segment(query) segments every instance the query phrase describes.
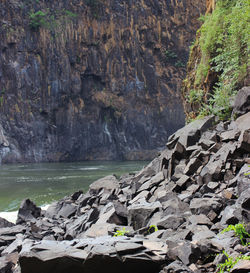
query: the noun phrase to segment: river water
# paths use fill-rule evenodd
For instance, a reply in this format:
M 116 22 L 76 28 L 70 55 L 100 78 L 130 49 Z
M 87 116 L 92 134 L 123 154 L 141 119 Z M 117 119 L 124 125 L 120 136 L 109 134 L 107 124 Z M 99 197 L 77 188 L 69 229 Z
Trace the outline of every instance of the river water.
M 6 165 L 0 166 L 0 212 L 8 212 L 17 210 L 22 200 L 28 198 L 35 202 L 39 206 L 43 206 L 51 203 L 56 200 L 58 200 L 79 190 L 87 191 L 90 184 L 96 180 L 107 175 L 114 174 L 119 176 L 125 173 L 134 172 L 139 170 L 149 162 L 142 161 L 128 161 L 124 162 L 100 161 L 93 162 L 61 163 L 24 164 Z

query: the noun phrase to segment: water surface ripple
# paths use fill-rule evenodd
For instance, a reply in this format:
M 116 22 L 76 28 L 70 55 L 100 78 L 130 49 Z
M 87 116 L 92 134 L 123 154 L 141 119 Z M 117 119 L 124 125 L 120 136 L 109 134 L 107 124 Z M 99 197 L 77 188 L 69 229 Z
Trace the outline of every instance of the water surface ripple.
M 0 212 L 17 210 L 22 200 L 28 197 L 40 206 L 45 205 L 50 203 L 74 192 L 80 190 L 87 191 L 89 186 L 93 181 L 110 174 L 115 174 L 119 176 L 125 173 L 134 172 L 139 170 L 148 163 L 144 161 L 124 161 L 120 162 L 114 161 L 91 161 L 93 162 L 61 163 L 22 164 L 4 165 L 0 166 Z

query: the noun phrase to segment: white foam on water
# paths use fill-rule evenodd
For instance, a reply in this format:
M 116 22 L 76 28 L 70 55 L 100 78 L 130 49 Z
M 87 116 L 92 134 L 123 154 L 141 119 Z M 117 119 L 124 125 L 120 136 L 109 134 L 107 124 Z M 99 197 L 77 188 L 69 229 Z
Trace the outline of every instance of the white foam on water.
M 98 170 L 101 168 L 99 167 L 82 167 L 84 168 L 79 168 L 79 170 Z
M 17 219 L 17 215 L 18 211 L 14 211 L 12 212 L 0 212 L 0 217 L 1 217 L 5 219 L 10 222 L 14 223 L 15 224 Z
M 14 211 L 10 212 L 0 212 L 0 217 L 4 218 L 5 219 L 10 222 L 14 223 L 14 224 L 16 223 L 18 211 Z M 42 210 L 47 210 L 50 205 L 51 204 L 47 204 L 42 206 L 41 207 Z

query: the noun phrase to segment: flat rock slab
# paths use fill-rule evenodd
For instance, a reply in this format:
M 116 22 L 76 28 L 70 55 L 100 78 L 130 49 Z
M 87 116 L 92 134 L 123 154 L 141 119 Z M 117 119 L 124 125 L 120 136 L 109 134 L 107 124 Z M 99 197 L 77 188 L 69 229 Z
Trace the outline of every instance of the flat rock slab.
M 154 273 L 158 273 L 165 261 L 166 251 L 158 252 L 163 255 L 155 255 L 152 249 L 152 242 L 147 244 L 147 240 L 137 239 L 138 238 L 116 237 L 105 236 L 100 238 L 90 239 L 90 238 L 65 242 L 45 241 L 45 240 L 38 243 L 28 244 L 21 253 L 19 260 L 22 273 L 29 273 L 36 269 L 36 273 L 66 273 L 70 272 L 79 273 L 87 272 L 96 273 L 104 272 L 115 273 L 139 272 Z M 167 250 L 166 244 L 162 242 L 160 248 Z M 154 244 L 154 251 L 159 250 L 159 244 Z

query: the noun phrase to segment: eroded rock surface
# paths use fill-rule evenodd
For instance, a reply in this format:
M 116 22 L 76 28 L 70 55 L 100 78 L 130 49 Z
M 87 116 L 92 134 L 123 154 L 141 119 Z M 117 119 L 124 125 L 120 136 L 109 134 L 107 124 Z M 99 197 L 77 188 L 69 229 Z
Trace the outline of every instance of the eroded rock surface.
M 152 159 L 164 144 L 169 136 L 184 124 L 184 117 L 180 94 L 181 82 L 185 74 L 185 65 L 188 55 L 189 47 L 201 22 L 196 19 L 205 11 L 205 0 L 167 1 L 120 0 L 94 1 L 77 0 L 71 1 L 15 1 L 1 0 L 0 8 L 0 121 L 11 144 L 9 148 L 0 149 L 0 155 L 4 162 L 27 161 L 67 161 L 101 159 Z M 38 11 L 43 14 L 40 23 Z M 38 27 L 34 26 L 38 20 Z M 33 22 L 30 13 L 34 16 Z

